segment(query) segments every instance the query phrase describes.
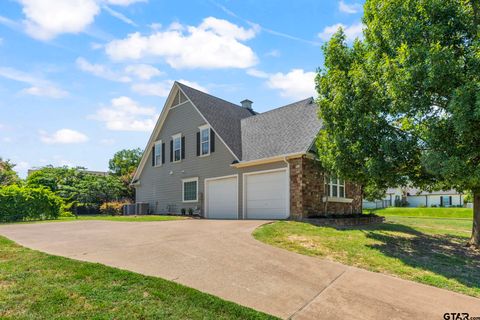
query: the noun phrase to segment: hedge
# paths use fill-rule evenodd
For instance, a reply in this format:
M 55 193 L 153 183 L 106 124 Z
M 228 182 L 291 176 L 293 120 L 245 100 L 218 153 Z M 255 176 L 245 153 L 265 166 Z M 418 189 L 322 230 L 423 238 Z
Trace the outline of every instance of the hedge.
M 60 197 L 56 195 L 51 191 L 45 188 L 40 188 L 22 187 L 15 185 L 3 187 L 0 188 L 0 222 L 9 222 L 33 220 L 55 219 L 59 217 L 62 211 L 63 201 Z

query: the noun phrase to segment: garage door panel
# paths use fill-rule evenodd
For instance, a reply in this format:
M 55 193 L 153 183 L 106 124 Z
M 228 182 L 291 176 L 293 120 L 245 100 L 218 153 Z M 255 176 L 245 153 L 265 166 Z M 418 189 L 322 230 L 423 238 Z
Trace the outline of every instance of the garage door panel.
M 207 218 L 218 219 L 238 219 L 238 204 L 237 200 L 238 194 L 237 188 L 238 182 L 237 177 L 230 177 L 228 178 L 224 178 L 206 181 L 206 212 Z
M 288 217 L 287 202 L 287 188 L 288 180 L 286 170 L 280 171 L 250 174 L 245 176 L 245 205 L 246 217 L 249 219 L 282 219 Z

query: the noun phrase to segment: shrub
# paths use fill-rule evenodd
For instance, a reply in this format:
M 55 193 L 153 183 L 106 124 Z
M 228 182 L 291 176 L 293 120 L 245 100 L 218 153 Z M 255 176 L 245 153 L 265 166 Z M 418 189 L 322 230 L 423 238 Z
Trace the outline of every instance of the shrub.
M 183 208 L 181 210 L 182 215 L 185 215 L 186 214 L 186 210 L 187 209 Z
M 131 204 L 127 201 L 110 201 L 112 202 L 107 202 L 103 203 L 100 207 L 100 214 L 117 215 L 122 215 L 123 213 L 123 207 L 128 204 Z
M 57 219 L 60 215 L 64 204 L 63 200 L 48 189 L 41 187 L 37 188 L 25 187 L 21 187 L 16 185 L 13 185 L 0 188 L 0 221 L 5 222 L 32 220 Z
M 192 208 L 188 208 L 188 211 L 189 215 L 193 215 L 193 209 Z

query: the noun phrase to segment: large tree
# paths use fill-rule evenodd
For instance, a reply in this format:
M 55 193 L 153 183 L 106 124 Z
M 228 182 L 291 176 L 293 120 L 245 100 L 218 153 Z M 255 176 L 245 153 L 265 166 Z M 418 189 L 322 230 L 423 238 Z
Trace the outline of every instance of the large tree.
M 123 184 L 123 196 L 133 201 L 135 200 L 135 189 L 131 186 L 131 182 L 133 178 L 134 173 L 140 162 L 143 153 L 141 149 L 137 148 L 138 149 L 127 149 L 121 150 L 115 153 L 112 159 L 109 160 L 109 168 L 111 172 L 115 175 L 119 177 Z
M 15 164 L 14 164 L 8 160 L 4 160 L 0 157 L 0 186 L 5 186 L 18 183 L 20 180 L 17 174 L 14 170 Z
M 319 136 L 317 144 L 322 162 L 327 169 L 359 183 L 372 190 L 410 183 L 426 189 L 453 188 L 472 191 L 474 200 L 474 223 L 470 244 L 480 246 L 480 14 L 480 0 L 367 0 L 364 7 L 364 38 L 348 45 L 344 34 L 340 29 L 324 47 L 325 62 L 316 79 L 320 112 L 325 128 Z

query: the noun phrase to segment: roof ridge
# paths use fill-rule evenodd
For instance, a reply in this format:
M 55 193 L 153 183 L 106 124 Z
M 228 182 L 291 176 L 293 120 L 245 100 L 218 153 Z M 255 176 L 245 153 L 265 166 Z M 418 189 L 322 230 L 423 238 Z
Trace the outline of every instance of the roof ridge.
M 303 102 L 305 102 L 308 100 L 313 100 L 313 97 L 308 97 L 308 98 L 296 101 L 286 105 L 269 110 L 261 113 L 257 113 L 250 117 L 242 119 L 242 121 L 246 119 L 247 119 L 263 115 L 282 109 L 289 107 L 291 107 L 296 104 Z
M 221 100 L 230 104 L 236 107 L 241 108 L 243 107 L 241 106 L 236 104 L 230 101 L 224 99 L 202 91 L 177 81 L 174 81 L 178 84 L 184 86 L 188 88 L 196 91 L 202 94 L 207 95 L 216 99 Z

